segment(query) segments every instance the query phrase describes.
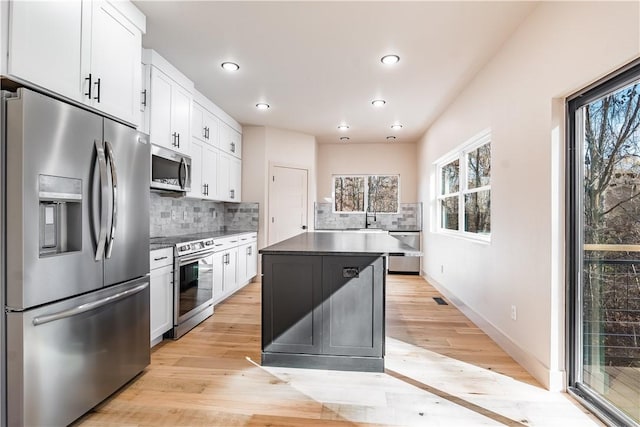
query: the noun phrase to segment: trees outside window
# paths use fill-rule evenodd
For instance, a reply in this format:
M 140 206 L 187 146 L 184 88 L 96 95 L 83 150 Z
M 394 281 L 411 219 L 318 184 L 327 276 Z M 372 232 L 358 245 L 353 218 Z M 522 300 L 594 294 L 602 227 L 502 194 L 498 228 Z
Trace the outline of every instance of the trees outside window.
M 366 208 L 367 212 L 378 213 L 397 213 L 399 204 L 399 175 L 354 175 L 350 176 L 333 176 L 334 200 L 334 212 L 355 212 L 364 213 Z
M 437 206 L 439 222 L 438 229 L 449 232 L 458 232 L 473 236 L 481 236 L 484 240 L 490 236 L 491 226 L 491 134 L 487 131 L 474 138 L 460 149 L 455 151 L 436 163 L 439 193 L 437 199 Z

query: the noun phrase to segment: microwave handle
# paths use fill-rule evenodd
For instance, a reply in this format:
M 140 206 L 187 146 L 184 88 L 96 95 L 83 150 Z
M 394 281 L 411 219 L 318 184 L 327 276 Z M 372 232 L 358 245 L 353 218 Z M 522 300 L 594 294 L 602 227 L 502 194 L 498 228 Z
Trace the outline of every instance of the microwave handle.
M 183 156 L 183 158 L 181 158 L 180 164 L 178 172 L 178 181 L 181 189 L 184 189 L 187 183 L 188 171 L 188 167 L 186 163 L 186 161 Z M 185 171 L 184 176 L 184 181 L 182 178 L 182 173 L 183 166 Z

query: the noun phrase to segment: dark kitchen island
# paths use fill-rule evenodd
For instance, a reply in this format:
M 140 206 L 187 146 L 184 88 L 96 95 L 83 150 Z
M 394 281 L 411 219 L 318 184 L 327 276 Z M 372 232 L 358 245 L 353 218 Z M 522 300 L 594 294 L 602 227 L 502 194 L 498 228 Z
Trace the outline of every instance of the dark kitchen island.
M 307 232 L 261 250 L 262 258 L 262 366 L 272 366 L 380 372 L 384 371 L 385 297 L 386 255 L 421 256 L 420 252 L 385 233 L 333 232 Z

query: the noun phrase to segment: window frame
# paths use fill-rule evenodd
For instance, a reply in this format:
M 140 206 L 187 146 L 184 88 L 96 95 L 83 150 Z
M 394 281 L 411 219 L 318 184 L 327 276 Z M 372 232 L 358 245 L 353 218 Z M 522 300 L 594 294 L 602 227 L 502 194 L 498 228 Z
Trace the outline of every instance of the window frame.
M 492 136 L 491 129 L 486 129 L 474 136 L 458 147 L 440 158 L 434 164 L 436 179 L 436 195 L 435 199 L 436 205 L 435 209 L 436 213 L 435 232 L 441 234 L 462 237 L 467 239 L 489 243 L 491 242 L 491 231 L 488 233 L 483 233 L 471 232 L 464 230 L 465 224 L 465 196 L 470 194 L 489 191 L 491 201 L 491 174 L 489 177 L 489 184 L 473 188 L 468 188 L 468 169 L 469 165 L 468 158 L 470 153 L 485 145 L 491 145 L 492 141 Z M 442 225 L 442 200 L 458 196 L 458 230 L 444 228 Z M 458 191 L 456 192 L 443 194 L 442 170 L 445 166 L 457 160 L 459 161 Z M 491 151 L 490 164 L 492 164 L 493 151 Z
M 335 214 L 357 214 L 361 215 L 367 213 L 373 214 L 374 212 L 366 211 L 369 204 L 369 188 L 368 181 L 369 177 L 378 176 L 382 176 L 397 177 L 398 184 L 397 187 L 397 210 L 394 212 L 375 212 L 378 215 L 395 215 L 399 214 L 400 210 L 401 174 L 332 174 L 331 182 L 332 184 L 332 212 Z M 336 210 L 336 204 L 335 181 L 336 178 L 343 178 L 348 177 L 364 177 L 364 211 L 340 211 Z

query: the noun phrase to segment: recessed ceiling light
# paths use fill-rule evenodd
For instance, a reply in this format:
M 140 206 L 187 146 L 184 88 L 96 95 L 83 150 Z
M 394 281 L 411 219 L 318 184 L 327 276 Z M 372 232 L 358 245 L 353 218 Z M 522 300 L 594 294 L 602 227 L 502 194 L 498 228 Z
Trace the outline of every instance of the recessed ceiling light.
M 221 65 L 222 68 L 227 71 L 236 71 L 240 69 L 239 65 L 233 62 L 223 62 Z
M 346 142 L 351 138 L 344 136 L 342 137 L 340 137 L 340 141 Z
M 381 62 L 388 65 L 396 64 L 400 59 L 400 57 L 396 55 L 386 55 L 381 58 Z
M 391 129 L 395 130 L 399 130 L 402 129 L 403 126 L 400 124 L 393 124 L 392 126 L 391 124 Z
M 266 103 L 257 103 L 256 106 L 257 109 L 262 110 L 266 110 L 270 108 L 270 105 Z
M 372 105 L 375 107 L 381 107 L 385 105 L 386 103 L 386 101 L 381 99 L 377 99 L 372 101 Z
M 345 131 L 349 129 L 349 126 L 345 124 L 343 124 L 338 126 L 338 129 L 342 131 Z
M 393 141 L 397 138 L 394 136 L 387 136 L 386 139 L 390 141 Z

